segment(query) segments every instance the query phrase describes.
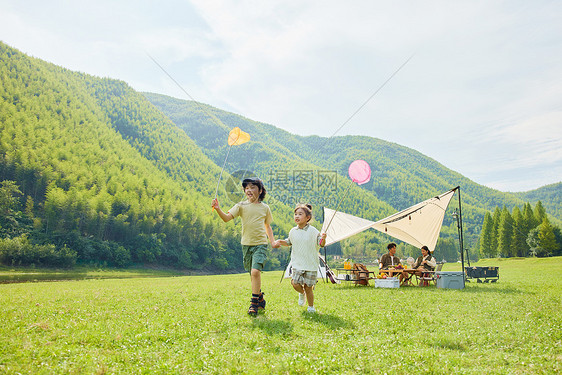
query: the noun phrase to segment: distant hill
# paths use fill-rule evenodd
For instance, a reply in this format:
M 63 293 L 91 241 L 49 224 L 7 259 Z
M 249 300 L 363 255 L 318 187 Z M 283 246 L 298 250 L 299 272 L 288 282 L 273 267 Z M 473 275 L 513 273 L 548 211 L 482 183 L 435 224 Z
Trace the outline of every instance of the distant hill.
M 237 126 L 251 134 L 254 150 L 241 152 L 229 160 L 228 170 L 247 169 L 260 172 L 268 180 L 268 171 L 279 169 L 294 171 L 307 166 L 312 169 L 337 171 L 340 177 L 340 190 L 348 186 L 347 169 L 352 160 L 365 159 L 372 167 L 372 179 L 370 183 L 351 189 L 352 193 L 342 204 L 341 210 L 376 221 L 392 211 L 400 210 L 459 185 L 461 186 L 463 221 L 468 246 L 475 245 L 485 212 L 504 205 L 508 207 L 522 206 L 525 196 L 502 192 L 482 186 L 447 168 L 430 158 L 416 151 L 396 144 L 365 136 L 345 136 L 328 139 L 316 136 L 304 137 L 292 134 L 270 125 L 253 121 L 238 115 L 209 106 L 153 93 L 144 93 L 146 97 L 192 138 L 209 158 L 219 165 L 227 152 L 225 139 L 228 129 Z M 456 224 L 451 216 L 445 216 L 443 235 L 456 238 Z M 458 205 L 456 198 L 450 205 Z M 552 212 L 552 216 L 561 217 Z
M 528 192 L 514 193 L 521 199 L 529 202 L 534 205 L 537 201 L 541 201 L 548 214 L 562 220 L 562 182 L 551 184 Z

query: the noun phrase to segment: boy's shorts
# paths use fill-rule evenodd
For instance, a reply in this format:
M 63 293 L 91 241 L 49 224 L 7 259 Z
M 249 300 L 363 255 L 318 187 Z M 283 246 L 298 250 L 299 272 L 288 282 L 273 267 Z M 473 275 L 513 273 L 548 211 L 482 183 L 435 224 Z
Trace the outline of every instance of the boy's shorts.
M 263 270 L 264 264 L 267 258 L 268 252 L 268 245 L 264 244 L 262 245 L 258 245 L 252 246 L 242 245 L 243 255 L 243 259 L 244 269 L 249 272 L 253 269 Z
M 317 282 L 317 271 L 309 271 L 297 270 L 293 269 L 293 271 L 292 280 L 294 284 L 305 285 L 310 287 L 314 286 Z

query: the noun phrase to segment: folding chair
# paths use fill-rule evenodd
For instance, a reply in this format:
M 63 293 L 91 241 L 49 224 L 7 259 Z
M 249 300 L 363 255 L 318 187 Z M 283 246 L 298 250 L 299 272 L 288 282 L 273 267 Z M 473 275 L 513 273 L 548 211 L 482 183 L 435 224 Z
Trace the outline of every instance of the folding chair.
M 435 272 L 441 271 L 442 267 L 443 267 L 443 263 L 437 263 L 434 273 L 424 272 L 422 272 L 421 276 L 416 275 L 418 283 L 418 285 L 425 286 L 429 286 L 432 281 L 435 285 L 436 283 Z

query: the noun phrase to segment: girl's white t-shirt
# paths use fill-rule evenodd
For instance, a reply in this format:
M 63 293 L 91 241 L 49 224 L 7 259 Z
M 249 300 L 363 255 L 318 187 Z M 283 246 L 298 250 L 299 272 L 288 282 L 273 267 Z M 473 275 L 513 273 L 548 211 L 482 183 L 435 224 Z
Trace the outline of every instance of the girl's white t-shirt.
M 319 266 L 318 248 L 319 248 L 320 233 L 315 227 L 308 225 L 301 229 L 298 226 L 291 229 L 288 237 L 286 240 L 289 245 L 292 246 L 291 257 L 291 264 L 294 269 L 305 271 L 317 271 Z

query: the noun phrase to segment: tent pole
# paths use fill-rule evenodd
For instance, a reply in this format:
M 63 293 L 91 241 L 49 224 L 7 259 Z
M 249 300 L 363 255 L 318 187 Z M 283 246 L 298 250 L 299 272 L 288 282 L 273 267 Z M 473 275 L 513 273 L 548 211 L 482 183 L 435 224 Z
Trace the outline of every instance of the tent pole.
M 328 283 L 328 270 L 327 257 L 326 253 L 327 253 L 326 247 L 324 245 L 324 257 L 325 255 L 324 261 L 326 266 L 326 270 L 324 279 L 325 283 Z M 325 217 L 325 207 L 322 207 L 322 223 L 324 223 Z
M 327 254 L 326 256 L 327 252 L 326 247 L 324 247 L 324 254 L 325 256 L 324 261 L 326 266 L 325 279 L 324 277 L 326 284 L 328 281 L 328 271 Z
M 461 190 L 459 185 L 458 190 L 459 210 L 459 214 L 457 218 L 457 223 L 459 234 L 459 241 L 461 256 L 462 271 L 464 275 L 465 270 L 464 263 L 464 247 L 463 238 L 462 219 L 462 215 L 461 194 Z M 468 257 L 468 252 L 467 255 L 467 259 L 470 267 L 470 263 Z
M 289 254 L 285 265 L 283 268 L 281 278 L 280 283 L 282 283 L 284 277 L 285 271 L 289 265 L 291 257 L 292 250 L 292 246 L 289 250 Z

